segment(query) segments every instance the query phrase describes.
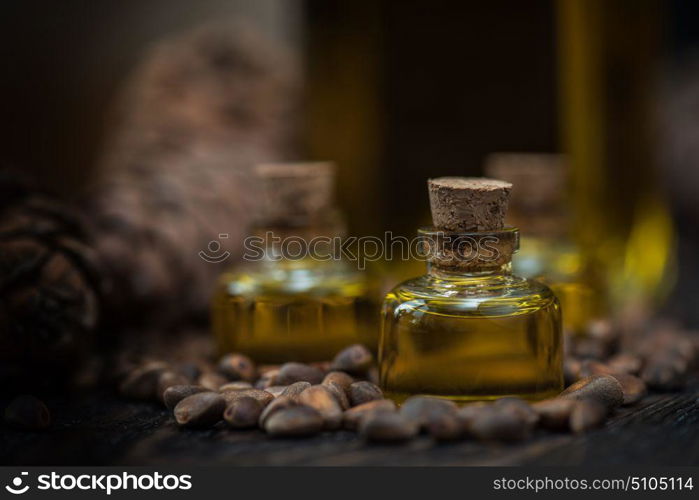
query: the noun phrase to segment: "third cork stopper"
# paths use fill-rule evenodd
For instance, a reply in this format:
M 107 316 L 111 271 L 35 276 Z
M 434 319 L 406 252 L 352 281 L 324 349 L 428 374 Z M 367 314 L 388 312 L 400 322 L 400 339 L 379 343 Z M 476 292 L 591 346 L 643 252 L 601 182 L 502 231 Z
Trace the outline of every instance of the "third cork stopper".
M 501 230 L 504 226 L 504 221 L 512 185 L 507 182 L 493 179 L 483 178 L 453 177 L 442 177 L 428 180 L 428 187 L 433 223 L 436 228 L 445 231 L 464 232 Z

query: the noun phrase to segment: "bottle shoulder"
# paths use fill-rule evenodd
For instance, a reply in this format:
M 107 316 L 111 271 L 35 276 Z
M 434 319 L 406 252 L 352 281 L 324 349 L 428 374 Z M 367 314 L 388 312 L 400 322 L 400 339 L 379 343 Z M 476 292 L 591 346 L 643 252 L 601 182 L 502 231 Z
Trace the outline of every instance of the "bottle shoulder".
M 521 310 L 532 311 L 557 305 L 558 301 L 552 290 L 545 284 L 533 279 L 529 279 L 509 274 L 484 277 L 471 277 L 442 279 L 431 275 L 425 275 L 402 282 L 392 289 L 386 296 L 386 304 L 396 306 L 406 304 L 418 307 L 428 307 L 433 306 L 441 309 L 470 310 Z
M 341 262 L 309 262 L 305 261 L 289 262 L 278 262 L 266 261 L 248 263 L 234 268 L 224 273 L 219 277 L 218 284 L 219 290 L 230 295 L 285 294 L 312 294 L 341 293 L 345 295 L 358 295 L 364 293 L 369 286 L 369 281 L 365 274 Z
M 519 251 L 513 256 L 512 265 L 513 270 L 516 274 L 527 277 L 536 277 L 547 276 L 546 281 L 555 282 L 568 282 L 577 280 L 582 270 L 582 257 L 579 249 L 572 241 L 562 240 L 555 240 L 532 237 L 525 237 L 521 239 Z

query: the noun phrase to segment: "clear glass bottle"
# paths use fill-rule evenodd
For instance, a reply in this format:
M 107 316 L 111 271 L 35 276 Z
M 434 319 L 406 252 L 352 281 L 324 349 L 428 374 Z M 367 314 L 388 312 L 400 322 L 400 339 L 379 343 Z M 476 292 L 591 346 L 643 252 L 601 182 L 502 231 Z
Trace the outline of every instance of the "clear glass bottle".
M 518 230 L 514 228 L 469 232 L 450 232 L 434 228 L 419 230 L 427 256 L 427 274 L 399 284 L 384 299 L 379 354 L 380 383 L 387 396 L 399 402 L 414 394 L 435 396 L 456 401 L 488 400 L 511 395 L 533 400 L 555 396 L 563 389 L 561 316 L 559 303 L 552 290 L 542 283 L 512 275 L 510 261 L 519 244 Z
M 377 342 L 378 328 L 376 317 L 378 313 L 377 288 L 368 274 L 357 269 L 356 265 L 339 259 L 329 251 L 331 238 L 343 236 L 343 225 L 332 215 L 336 212 L 324 202 L 320 211 L 313 209 L 314 217 L 287 219 L 283 225 L 278 217 L 264 217 L 268 222 L 257 226 L 252 232 L 257 238 L 255 260 L 246 262 L 220 277 L 212 304 L 212 323 L 220 352 L 242 352 L 262 363 L 280 363 L 288 361 L 308 362 L 329 360 L 344 347 L 359 342 L 375 348 Z M 313 248 L 315 255 L 307 255 L 308 248 Z

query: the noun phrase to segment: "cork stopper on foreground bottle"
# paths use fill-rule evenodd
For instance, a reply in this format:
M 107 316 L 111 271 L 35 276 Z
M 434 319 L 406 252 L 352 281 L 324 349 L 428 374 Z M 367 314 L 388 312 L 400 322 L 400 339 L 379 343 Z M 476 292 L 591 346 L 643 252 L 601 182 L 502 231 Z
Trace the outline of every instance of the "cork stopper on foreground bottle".
M 512 188 L 512 184 L 499 180 L 484 178 L 442 177 L 428 180 L 428 186 L 431 209 L 434 226 L 439 230 L 459 232 L 496 231 L 503 228 L 510 193 Z
M 428 180 L 429 196 L 434 227 L 438 231 L 425 239 L 428 249 L 428 260 L 439 268 L 460 271 L 482 270 L 496 268 L 508 263 L 518 247 L 517 231 L 505 230 L 505 217 L 512 184 L 499 180 L 484 178 L 442 177 Z
M 268 226 L 291 227 L 306 226 L 321 222 L 334 208 L 334 189 L 336 169 L 332 162 L 305 162 L 303 163 L 283 163 L 263 164 L 255 166 L 255 172 L 259 182 L 260 198 L 257 205 L 258 209 L 257 217 L 258 223 Z

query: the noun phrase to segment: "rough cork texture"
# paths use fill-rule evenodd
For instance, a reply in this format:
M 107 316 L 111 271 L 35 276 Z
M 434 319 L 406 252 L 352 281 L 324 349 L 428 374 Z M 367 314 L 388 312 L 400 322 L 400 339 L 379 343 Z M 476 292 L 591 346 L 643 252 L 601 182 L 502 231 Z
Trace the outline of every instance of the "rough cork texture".
M 322 219 L 324 215 L 333 210 L 334 204 L 334 189 L 336 170 L 335 165 L 330 162 L 310 162 L 306 163 L 286 163 L 262 164 L 255 167 L 255 172 L 259 180 L 261 197 L 258 201 L 258 211 L 257 216 L 258 222 L 265 224 L 284 226 L 309 223 Z
M 428 187 L 433 223 L 436 228 L 441 230 L 459 232 L 489 231 L 503 229 L 509 196 L 512 188 L 512 184 L 499 180 L 483 178 L 442 177 L 428 180 Z
M 512 184 L 499 180 L 484 178 L 443 177 L 428 180 L 428 186 L 433 222 L 437 232 L 424 238 L 429 261 L 439 269 L 460 272 L 482 271 L 499 268 L 508 263 L 519 245 L 518 234 L 513 231 L 502 231 Z M 484 233 L 482 234 L 450 234 L 452 233 Z

